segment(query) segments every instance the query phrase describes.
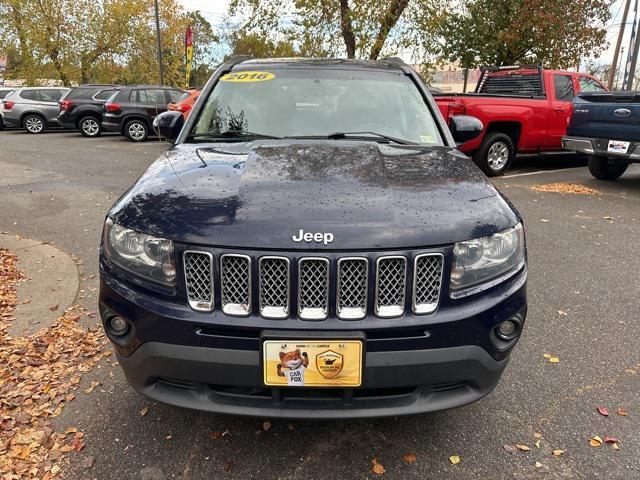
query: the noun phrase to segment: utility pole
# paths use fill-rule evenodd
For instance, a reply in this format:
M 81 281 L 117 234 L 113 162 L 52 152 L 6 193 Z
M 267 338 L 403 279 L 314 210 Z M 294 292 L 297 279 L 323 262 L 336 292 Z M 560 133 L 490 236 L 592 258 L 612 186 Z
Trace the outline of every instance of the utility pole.
M 633 52 L 629 74 L 627 78 L 627 83 L 625 86 L 625 90 L 632 90 L 633 88 L 635 73 L 640 45 L 640 31 L 636 31 L 635 42 L 633 48 Z
M 159 67 L 160 85 L 164 85 L 164 75 L 163 62 L 161 42 L 160 32 L 159 15 L 158 0 L 154 0 L 155 8 L 155 20 L 157 43 L 157 51 Z
M 617 64 L 626 25 L 627 18 L 629 9 L 630 8 L 631 0 L 627 0 L 625 4 L 622 21 L 619 31 L 613 58 L 609 74 L 608 87 L 610 91 L 612 89 L 615 77 Z
M 615 85 L 615 90 L 619 90 L 620 74 L 622 71 L 621 64 L 624 57 L 625 48 L 624 45 L 621 49 L 621 51 L 620 58 L 618 68 L 618 72 L 616 76 Z

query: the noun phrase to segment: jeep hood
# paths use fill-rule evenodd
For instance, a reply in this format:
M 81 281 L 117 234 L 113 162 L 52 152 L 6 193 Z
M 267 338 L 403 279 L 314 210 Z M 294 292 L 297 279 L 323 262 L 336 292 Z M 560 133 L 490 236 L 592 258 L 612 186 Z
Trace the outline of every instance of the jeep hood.
M 149 167 L 136 184 L 118 201 L 109 214 L 115 222 L 138 231 L 190 244 L 261 249 L 341 249 L 368 250 L 377 248 L 394 249 L 443 245 L 491 234 L 514 226 L 519 220 L 518 215 L 473 163 L 458 151 L 447 147 L 412 148 L 357 141 L 263 141 L 249 143 L 205 144 L 183 144 L 173 147 Z M 296 242 L 291 238 L 301 231 L 334 234 L 331 244 Z

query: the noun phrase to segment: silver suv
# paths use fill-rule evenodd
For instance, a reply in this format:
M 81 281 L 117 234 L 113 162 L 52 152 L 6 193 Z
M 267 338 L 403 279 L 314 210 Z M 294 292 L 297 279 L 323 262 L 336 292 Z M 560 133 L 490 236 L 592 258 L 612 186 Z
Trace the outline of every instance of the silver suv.
M 35 134 L 43 132 L 46 128 L 59 126 L 57 118 L 59 111 L 59 101 L 63 95 L 67 93 L 70 89 L 59 87 L 34 87 L 32 88 L 20 88 L 15 90 L 2 100 L 3 106 L 3 121 L 7 127 L 20 127 L 24 128 L 26 132 Z

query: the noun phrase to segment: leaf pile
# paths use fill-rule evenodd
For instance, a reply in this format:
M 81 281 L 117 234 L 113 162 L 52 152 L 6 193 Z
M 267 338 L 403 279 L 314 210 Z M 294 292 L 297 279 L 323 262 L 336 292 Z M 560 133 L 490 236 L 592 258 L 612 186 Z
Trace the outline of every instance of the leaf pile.
M 535 185 L 531 188 L 535 191 L 539 192 L 558 193 L 564 193 L 586 195 L 597 195 L 600 193 L 598 190 L 591 188 L 578 184 L 572 184 L 561 182 L 557 183 L 545 184 Z
M 72 427 L 63 432 L 56 432 L 49 421 L 51 417 L 58 416 L 67 402 L 73 400 L 75 391 L 79 386 L 82 374 L 90 370 L 102 357 L 103 333 L 99 330 L 86 330 L 78 322 L 83 312 L 79 306 L 69 307 L 53 325 L 29 336 L 13 338 L 6 334 L 18 301 L 14 285 L 24 278 L 16 267 L 17 257 L 4 249 L 0 249 L 0 360 L 0 467 L 0 477 L 4 480 L 35 478 L 46 480 L 56 477 L 61 471 L 65 453 L 84 449 L 83 434 Z

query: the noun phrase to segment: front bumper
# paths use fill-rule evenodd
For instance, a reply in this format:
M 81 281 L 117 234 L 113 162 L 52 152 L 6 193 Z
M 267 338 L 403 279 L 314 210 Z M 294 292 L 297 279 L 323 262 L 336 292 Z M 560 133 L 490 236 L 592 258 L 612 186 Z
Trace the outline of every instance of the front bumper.
M 526 316 L 526 268 L 508 280 L 484 292 L 454 301 L 444 296 L 436 313 L 420 317 L 407 312 L 403 317 L 386 320 L 368 317 L 360 321 L 343 321 L 333 318 L 320 322 L 297 320 L 266 320 L 257 316 L 242 318 L 225 316 L 222 312 L 202 313 L 192 311 L 186 304 L 136 286 L 101 262 L 100 312 L 104 323 L 115 314 L 131 322 L 132 328 L 122 341 L 107 333 L 115 346 L 118 359 L 130 384 L 144 395 L 169 404 L 208 411 L 233 414 L 290 418 L 349 418 L 412 414 L 457 407 L 482 398 L 495 388 L 508 362 L 510 352 L 519 338 L 504 342 L 496 337 L 495 328 L 502 320 L 517 317 L 523 322 Z M 260 337 L 265 330 L 276 330 L 282 334 L 307 332 L 311 340 L 314 331 L 332 332 L 340 339 L 340 332 L 361 332 L 366 339 L 363 386 L 355 389 L 296 389 L 263 387 L 260 364 Z
M 495 361 L 482 347 L 466 346 L 430 350 L 377 352 L 366 353 L 364 374 L 365 384 L 361 389 L 307 389 L 261 388 L 259 352 L 153 343 L 145 343 L 129 357 L 117 356 L 129 383 L 139 392 L 155 400 L 182 407 L 220 413 L 279 418 L 298 418 L 335 419 L 389 416 L 422 413 L 461 406 L 482 398 L 494 390 L 509 359 Z
M 632 162 L 640 162 L 640 143 L 631 141 L 627 153 L 608 152 L 609 139 L 603 138 L 574 137 L 568 136 L 562 138 L 562 146 L 564 150 L 573 151 L 589 155 L 602 156 L 617 158 L 626 159 Z

